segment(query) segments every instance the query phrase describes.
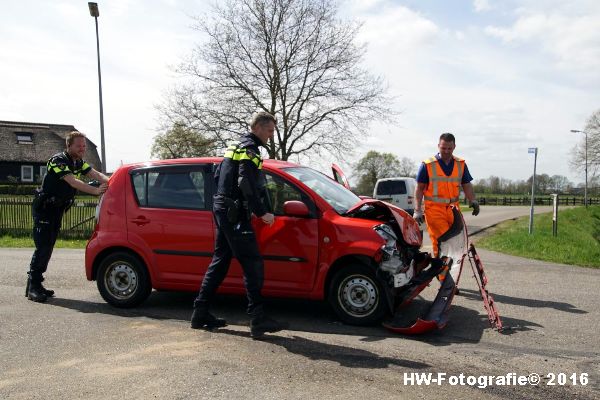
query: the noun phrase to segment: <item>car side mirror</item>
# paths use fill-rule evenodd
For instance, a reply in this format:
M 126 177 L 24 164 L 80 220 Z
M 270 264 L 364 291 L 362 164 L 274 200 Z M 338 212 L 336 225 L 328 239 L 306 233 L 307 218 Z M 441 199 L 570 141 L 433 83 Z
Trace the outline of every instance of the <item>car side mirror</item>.
M 300 217 L 307 217 L 310 213 L 308 208 L 305 203 L 299 201 L 295 201 L 286 201 L 283 206 L 283 211 L 285 216 Z

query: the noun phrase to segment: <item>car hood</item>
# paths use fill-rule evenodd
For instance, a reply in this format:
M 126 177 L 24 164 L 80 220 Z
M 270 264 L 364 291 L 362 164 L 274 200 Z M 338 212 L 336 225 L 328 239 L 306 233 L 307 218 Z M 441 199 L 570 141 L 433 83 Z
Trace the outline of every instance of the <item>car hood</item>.
M 421 247 L 422 241 L 422 237 L 418 224 L 406 211 L 391 204 L 383 201 L 372 199 L 364 199 L 347 211 L 344 215 L 350 217 L 380 221 L 386 223 L 394 220 L 397 224 L 397 228 L 392 226 L 398 236 L 403 238 L 408 245 Z

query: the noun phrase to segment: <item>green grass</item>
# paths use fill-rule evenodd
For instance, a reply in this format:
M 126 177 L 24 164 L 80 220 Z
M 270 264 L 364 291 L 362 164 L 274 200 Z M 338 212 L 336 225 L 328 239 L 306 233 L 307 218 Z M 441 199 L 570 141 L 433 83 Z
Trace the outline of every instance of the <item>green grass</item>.
M 597 268 L 600 268 L 600 206 L 592 206 L 587 209 L 583 207 L 578 207 L 560 211 L 558 215 L 558 237 L 552 237 L 552 213 L 541 214 L 534 216 L 534 231 L 532 235 L 528 235 L 529 217 L 524 217 L 514 221 L 507 221 L 497 226 L 491 233 L 477 241 L 478 247 L 513 255 L 546 261 Z
M 32 237 L 13 237 L 6 235 L 0 237 L 0 247 L 5 248 L 25 248 L 29 247 L 31 248 L 35 247 Z M 84 249 L 88 240 L 76 240 L 58 239 L 55 245 L 55 248 L 63 248 Z

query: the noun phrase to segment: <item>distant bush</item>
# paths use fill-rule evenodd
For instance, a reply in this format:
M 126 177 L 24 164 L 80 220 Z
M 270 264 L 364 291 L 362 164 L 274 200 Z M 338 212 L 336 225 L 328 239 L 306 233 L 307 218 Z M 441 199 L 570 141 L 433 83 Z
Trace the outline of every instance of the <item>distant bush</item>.
M 0 186 L 0 195 L 29 195 L 33 196 L 35 188 L 39 185 L 35 185 L 27 184 L 29 185 L 19 184 L 5 184 Z

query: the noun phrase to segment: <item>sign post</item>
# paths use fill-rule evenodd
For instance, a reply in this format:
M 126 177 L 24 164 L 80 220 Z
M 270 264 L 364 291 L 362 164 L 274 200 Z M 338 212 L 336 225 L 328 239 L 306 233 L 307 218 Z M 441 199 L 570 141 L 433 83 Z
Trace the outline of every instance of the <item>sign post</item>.
M 534 210 L 535 188 L 535 182 L 536 168 L 538 148 L 536 147 L 532 147 L 534 148 L 528 148 L 528 153 L 530 154 L 534 154 L 534 165 L 532 181 L 531 200 L 530 216 L 529 225 L 529 234 L 533 234 L 533 220 Z
M 559 194 L 553 194 L 553 236 L 556 237 L 557 235 L 558 213 L 558 202 L 559 204 L 558 198 Z

